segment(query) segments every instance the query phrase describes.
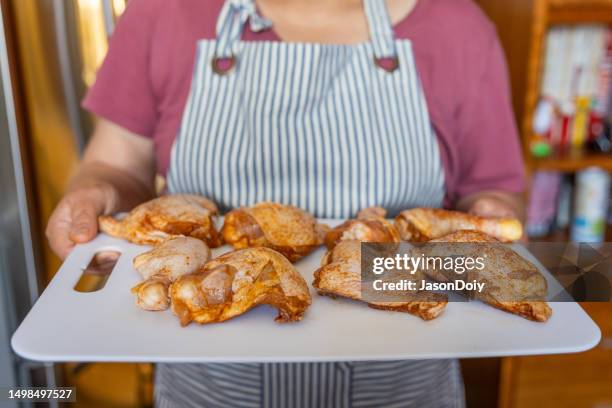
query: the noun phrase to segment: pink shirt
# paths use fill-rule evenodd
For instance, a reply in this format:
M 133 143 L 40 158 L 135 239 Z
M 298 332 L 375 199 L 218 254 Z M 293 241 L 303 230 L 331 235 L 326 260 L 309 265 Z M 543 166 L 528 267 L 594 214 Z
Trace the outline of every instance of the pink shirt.
M 394 27 L 397 39 L 411 39 L 417 66 L 426 96 L 432 123 L 438 138 L 446 180 L 447 205 L 468 194 L 486 190 L 525 191 L 525 179 L 518 135 L 512 112 L 506 63 L 494 27 L 471 0 L 419 0 L 414 10 Z M 135 133 L 154 140 L 159 174 L 165 174 L 168 168 L 171 148 L 179 128 L 192 77 L 197 39 L 214 39 L 216 19 L 224 0 L 131 0 L 112 37 L 107 57 L 83 104 L 86 109 Z M 244 36 L 245 41 L 280 41 L 272 29 L 255 34 L 247 26 Z

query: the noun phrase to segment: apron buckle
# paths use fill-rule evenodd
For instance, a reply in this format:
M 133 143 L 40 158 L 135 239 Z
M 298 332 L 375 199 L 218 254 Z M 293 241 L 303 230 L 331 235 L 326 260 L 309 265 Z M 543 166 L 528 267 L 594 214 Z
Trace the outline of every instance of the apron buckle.
M 236 56 L 232 55 L 228 57 L 220 57 L 214 56 L 212 59 L 211 64 L 213 72 L 221 76 L 226 75 L 233 70 L 236 64 Z
M 380 58 L 375 56 L 374 59 L 376 66 L 385 71 L 389 73 L 393 72 L 399 68 L 399 60 L 397 56 L 391 57 L 384 57 Z

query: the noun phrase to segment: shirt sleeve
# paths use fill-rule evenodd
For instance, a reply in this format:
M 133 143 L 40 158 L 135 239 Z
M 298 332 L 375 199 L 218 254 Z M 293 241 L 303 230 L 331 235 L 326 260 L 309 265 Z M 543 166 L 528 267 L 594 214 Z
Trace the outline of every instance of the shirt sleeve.
M 152 137 L 156 126 L 157 118 L 156 98 L 153 89 L 150 74 L 150 53 L 155 19 L 156 1 L 146 0 L 131 0 L 119 21 L 111 38 L 107 55 L 97 74 L 95 83 L 89 90 L 82 104 L 83 108 L 98 116 L 102 117 L 139 135 L 146 137 Z
M 512 192 L 522 192 L 526 189 L 525 170 L 518 132 L 512 108 L 508 72 L 505 57 L 495 30 L 491 26 L 485 50 L 477 61 L 472 61 L 477 67 L 470 81 L 466 81 L 466 97 L 458 112 L 457 124 L 460 133 L 458 182 L 454 196 L 459 199 L 477 192 L 494 190 Z

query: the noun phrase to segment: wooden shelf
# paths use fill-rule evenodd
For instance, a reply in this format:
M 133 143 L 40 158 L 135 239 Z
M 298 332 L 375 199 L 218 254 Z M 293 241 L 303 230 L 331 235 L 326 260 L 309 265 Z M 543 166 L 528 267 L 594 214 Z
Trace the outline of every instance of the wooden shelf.
M 612 0 L 548 0 L 548 15 L 549 23 L 553 24 L 562 23 L 608 23 L 612 22 Z
M 599 8 L 612 7 L 612 0 L 548 0 L 549 7 L 558 8 Z
M 549 170 L 565 172 L 575 172 L 590 167 L 599 167 L 605 170 L 612 172 L 612 154 L 595 153 L 591 153 L 580 150 L 570 150 L 566 152 L 558 152 L 549 157 L 542 159 L 538 159 L 532 158 L 531 167 L 536 170 Z
M 534 111 L 539 100 L 544 60 L 546 34 L 551 26 L 559 24 L 612 24 L 612 0 L 533 0 L 531 20 L 531 39 L 529 43 L 530 53 L 527 66 L 527 73 L 526 88 L 521 90 L 525 96 L 522 115 L 519 119 L 522 123 L 523 129 L 523 142 L 526 147 L 529 143 Z M 588 154 L 581 152 L 568 152 L 570 153 L 557 154 L 552 157 L 540 160 L 534 159 L 529 160 L 530 170 L 555 170 L 565 172 L 574 172 L 592 166 L 600 167 L 612 172 L 612 155 L 596 154 Z
M 603 6 L 602 4 L 601 8 L 595 7 L 590 8 L 578 7 L 556 8 L 551 8 L 549 12 L 549 22 L 551 25 L 560 24 L 580 24 L 603 23 L 609 24 L 612 23 L 612 12 L 610 11 L 611 5 Z
M 569 228 L 555 230 L 546 236 L 540 237 L 530 237 L 529 240 L 531 242 L 569 242 L 571 238 Z M 605 242 L 612 242 L 612 225 L 608 225 L 606 228 L 606 233 Z

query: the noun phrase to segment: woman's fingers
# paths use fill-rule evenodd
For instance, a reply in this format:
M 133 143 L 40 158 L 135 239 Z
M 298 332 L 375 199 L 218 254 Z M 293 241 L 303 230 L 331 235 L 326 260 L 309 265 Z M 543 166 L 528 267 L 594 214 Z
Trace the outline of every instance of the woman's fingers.
M 51 248 L 61 259 L 65 258 L 74 246 L 74 242 L 70 239 L 71 221 L 71 212 L 70 208 L 63 200 L 54 211 L 50 218 L 45 232 Z
M 105 206 L 105 202 L 104 195 L 89 191 L 82 190 L 69 193 L 58 205 L 51 216 L 47 226 L 46 232 L 51 248 L 60 258 L 64 259 L 73 248 L 76 243 L 83 243 L 89 241 L 95 237 L 98 231 L 97 222 L 97 217 L 102 213 Z
M 472 205 L 469 210 L 471 214 L 487 217 L 499 217 L 516 218 L 516 214 L 512 207 L 503 201 L 494 197 L 483 197 L 476 200 Z
M 81 243 L 89 241 L 95 237 L 98 231 L 97 224 L 97 218 L 101 212 L 95 205 L 95 204 L 87 200 L 82 200 L 71 207 L 72 216 L 70 234 L 70 239 L 76 243 Z

